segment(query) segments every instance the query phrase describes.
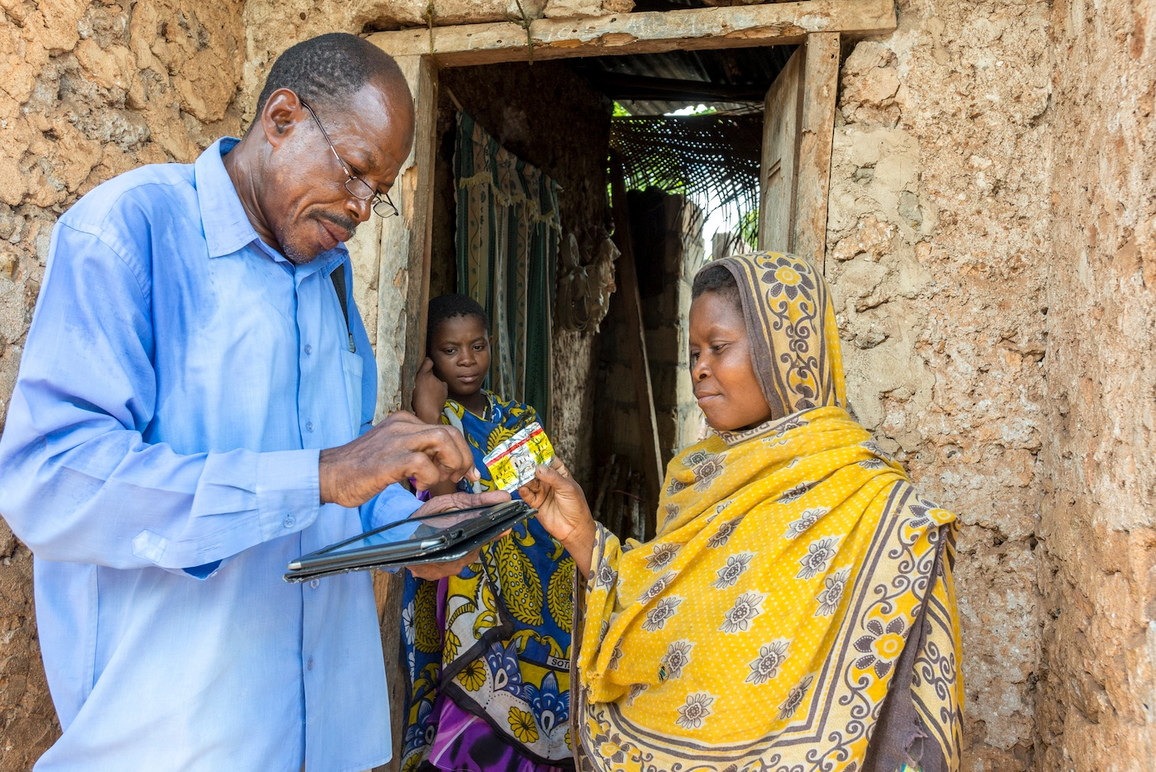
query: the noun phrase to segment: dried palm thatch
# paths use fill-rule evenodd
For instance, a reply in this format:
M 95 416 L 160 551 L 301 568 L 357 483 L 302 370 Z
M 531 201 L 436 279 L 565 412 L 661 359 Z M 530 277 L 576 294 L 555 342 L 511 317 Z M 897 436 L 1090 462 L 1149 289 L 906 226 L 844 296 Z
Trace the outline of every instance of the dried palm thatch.
M 611 126 L 611 147 L 621 155 L 628 188 L 639 189 L 654 186 L 670 193 L 682 194 L 708 212 L 721 208 L 732 210 L 739 216 L 758 209 L 761 142 L 763 119 L 761 111 L 747 114 L 711 114 L 687 116 L 614 117 Z

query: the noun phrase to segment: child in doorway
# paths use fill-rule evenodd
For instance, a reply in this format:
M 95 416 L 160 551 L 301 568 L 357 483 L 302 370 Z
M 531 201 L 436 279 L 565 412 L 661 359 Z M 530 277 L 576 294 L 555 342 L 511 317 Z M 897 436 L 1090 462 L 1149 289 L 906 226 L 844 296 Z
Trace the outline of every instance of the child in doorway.
M 573 560 L 533 517 L 506 536 L 482 548 L 479 560 L 457 576 L 430 583 L 407 574 L 403 605 L 403 646 L 408 673 L 406 716 L 402 769 L 540 772 L 573 768 L 568 726 Z M 495 446 L 538 418 L 532 406 L 504 399 L 481 386 L 489 370 L 491 341 L 487 315 L 479 304 L 467 296 L 452 294 L 433 298 L 428 308 L 427 355 L 414 384 L 413 409 L 424 422 L 449 424 L 463 432 L 482 477 L 477 483 L 459 482 L 463 490 L 481 491 L 495 488 L 482 459 Z M 453 482 L 430 491 L 434 494 L 453 492 Z

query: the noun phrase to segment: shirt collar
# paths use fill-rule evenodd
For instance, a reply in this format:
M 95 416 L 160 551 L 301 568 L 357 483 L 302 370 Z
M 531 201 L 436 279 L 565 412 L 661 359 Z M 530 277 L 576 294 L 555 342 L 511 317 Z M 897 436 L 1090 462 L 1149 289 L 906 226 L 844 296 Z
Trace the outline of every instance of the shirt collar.
M 232 181 L 227 172 L 223 162 L 223 155 L 231 150 L 240 140 L 230 137 L 223 137 L 212 144 L 196 159 L 194 166 L 194 175 L 202 223 L 210 257 L 214 258 L 236 252 L 259 238 L 248 219 Z
M 248 219 L 232 181 L 223 163 L 223 156 L 233 149 L 241 140 L 231 137 L 222 137 L 207 148 L 194 163 L 194 176 L 202 222 L 210 259 L 234 253 L 254 242 L 277 261 L 284 261 L 283 256 L 263 243 Z M 301 266 L 294 266 L 299 278 L 319 270 L 327 275 L 343 260 L 347 250 L 340 243 L 336 248 Z

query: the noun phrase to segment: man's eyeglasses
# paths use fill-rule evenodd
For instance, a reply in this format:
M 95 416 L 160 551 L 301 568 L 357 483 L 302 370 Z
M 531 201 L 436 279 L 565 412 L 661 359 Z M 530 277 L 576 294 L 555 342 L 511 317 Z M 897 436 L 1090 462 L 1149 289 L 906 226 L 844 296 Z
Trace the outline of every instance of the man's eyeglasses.
M 323 126 L 313 110 L 304 100 L 298 97 L 301 104 L 310 113 L 317 125 L 339 164 L 347 176 L 344 186 L 351 196 L 366 201 L 372 201 L 372 208 L 375 214 L 384 218 L 398 215 L 398 210 L 387 194 L 377 194 L 371 185 L 359 176 L 353 174 L 349 167 L 341 158 L 327 134 Z

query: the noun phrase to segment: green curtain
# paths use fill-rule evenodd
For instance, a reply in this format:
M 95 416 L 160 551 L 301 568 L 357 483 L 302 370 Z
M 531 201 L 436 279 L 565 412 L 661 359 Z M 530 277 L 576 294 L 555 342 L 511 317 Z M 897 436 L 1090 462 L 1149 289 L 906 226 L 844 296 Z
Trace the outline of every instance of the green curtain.
M 500 146 L 470 115 L 458 112 L 454 165 L 456 189 L 456 251 L 458 291 L 479 301 L 490 317 L 494 344 L 488 386 L 504 399 L 516 399 L 534 407 L 550 431 L 550 406 L 552 390 L 551 346 L 556 264 L 561 231 L 557 199 L 557 184 L 543 173 Z

